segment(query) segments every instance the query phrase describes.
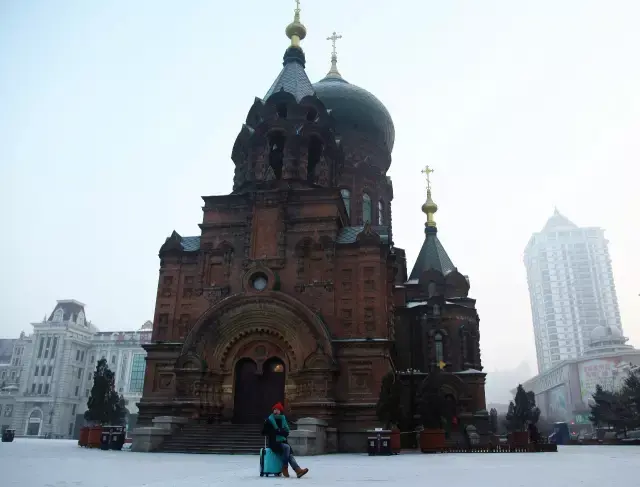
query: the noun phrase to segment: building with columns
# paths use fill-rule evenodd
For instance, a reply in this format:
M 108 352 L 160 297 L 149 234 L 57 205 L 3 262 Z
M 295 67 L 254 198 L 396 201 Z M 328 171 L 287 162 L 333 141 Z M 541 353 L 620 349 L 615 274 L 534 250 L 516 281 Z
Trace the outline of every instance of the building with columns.
M 587 342 L 587 347 L 581 357 L 565 360 L 523 383 L 525 390 L 534 392 L 537 404 L 543 417 L 553 421 L 567 421 L 574 433 L 591 433 L 593 428 L 589 420 L 592 397 L 598 384 L 606 390 L 619 391 L 630 371 L 640 370 L 640 351 L 627 343 L 627 339 L 618 327 L 601 325 L 593 329 Z M 515 389 L 511 391 L 515 395 Z
M 73 437 L 83 424 L 83 415 L 92 385 L 93 374 L 97 360 L 105 357 L 116 376 L 116 389 L 124 397 L 130 420 L 134 422 L 137 414 L 137 404 L 142 392 L 146 353 L 140 346 L 150 340 L 151 322 L 146 323 L 139 331 L 100 332 L 86 317 L 84 304 L 74 300 L 59 300 L 51 315 L 36 323 L 32 323 L 33 333 L 29 336 L 22 335 L 15 345 L 12 363 L 18 379 L 12 387 L 5 387 L 0 395 L 1 414 L 0 426 L 14 428 L 17 435 L 34 436 Z

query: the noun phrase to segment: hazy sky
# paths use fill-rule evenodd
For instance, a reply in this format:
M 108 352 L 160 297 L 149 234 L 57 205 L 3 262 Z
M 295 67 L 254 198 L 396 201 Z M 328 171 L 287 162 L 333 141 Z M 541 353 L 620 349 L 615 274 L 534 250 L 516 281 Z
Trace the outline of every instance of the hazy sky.
M 344 37 L 339 43 L 339 68 L 346 79 L 371 91 L 387 106 L 395 122 L 396 141 L 390 173 L 394 183 L 393 217 L 395 244 L 406 249 L 411 266 L 423 241 L 423 181 L 419 171 L 426 163 L 434 166 L 433 195 L 441 210 L 436 215 L 441 240 L 459 271 L 469 275 L 481 318 L 483 362 L 487 370 L 514 367 L 525 359 L 536 369 L 529 300 L 522 252 L 532 232 L 539 231 L 556 206 L 579 226 L 603 226 L 609 239 L 624 331 L 640 347 L 640 233 L 638 229 L 640 132 L 640 4 L 637 0 L 453 1 L 303 0 L 302 19 L 309 31 L 304 46 L 310 80 L 320 80 L 329 68 L 330 43 L 324 39 L 335 29 Z M 199 234 L 202 195 L 229 193 L 232 183 L 231 147 L 255 96 L 263 96 L 280 70 L 287 41 L 283 29 L 292 18 L 293 0 L 224 2 L 211 0 L 62 1 L 0 0 L 0 253 L 3 257 L 0 335 L 12 337 L 53 309 L 56 299 L 75 298 L 87 304 L 87 317 L 102 329 L 134 329 L 153 316 L 161 244 L 174 228 L 183 235 Z

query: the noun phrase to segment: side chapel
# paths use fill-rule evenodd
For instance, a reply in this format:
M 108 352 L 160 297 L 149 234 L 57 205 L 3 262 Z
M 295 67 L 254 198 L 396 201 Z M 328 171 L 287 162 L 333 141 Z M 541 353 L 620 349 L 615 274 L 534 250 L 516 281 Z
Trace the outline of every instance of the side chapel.
M 285 30 L 292 44 L 285 51 L 282 70 L 263 98 L 255 98 L 230 153 L 236 169 L 231 194 L 205 197 L 199 236 L 182 236 L 174 231 L 159 250 L 160 270 L 152 339 L 147 348 L 147 363 L 143 395 L 139 405 L 139 424 L 149 424 L 157 415 L 196 418 L 202 411 L 202 398 L 206 390 L 208 412 L 217 422 L 260 423 L 274 402 L 284 401 L 290 416 L 321 418 L 344 435 L 378 425 L 375 409 L 383 376 L 392 370 L 425 372 L 438 365 L 450 378 L 446 392 L 463 412 L 473 413 L 484 410 L 484 375 L 480 361 L 478 317 L 468 293 L 469 281 L 456 270 L 437 238 L 430 192 L 424 209 L 428 216 L 424 244 L 411 274 L 407 277 L 405 253 L 393 243 L 391 204 L 394 190 L 388 172 L 395 135 L 393 121 L 385 106 L 371 93 L 345 80 L 337 69 L 334 32 L 331 67 L 325 78 L 312 85 L 305 71 L 305 55 L 299 43 L 307 36 L 297 7 L 294 20 Z

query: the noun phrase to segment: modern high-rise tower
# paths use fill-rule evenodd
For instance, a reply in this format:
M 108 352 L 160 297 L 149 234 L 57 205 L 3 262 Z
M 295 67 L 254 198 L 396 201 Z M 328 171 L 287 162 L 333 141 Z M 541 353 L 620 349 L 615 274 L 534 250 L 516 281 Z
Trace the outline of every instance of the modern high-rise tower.
M 579 357 L 588 347 L 592 330 L 600 324 L 622 332 L 619 309 L 608 248 L 603 229 L 594 227 L 580 228 L 556 210 L 540 232 L 533 234 L 525 250 L 524 257 L 530 295 L 538 366 L 539 372 L 543 372 L 562 360 Z

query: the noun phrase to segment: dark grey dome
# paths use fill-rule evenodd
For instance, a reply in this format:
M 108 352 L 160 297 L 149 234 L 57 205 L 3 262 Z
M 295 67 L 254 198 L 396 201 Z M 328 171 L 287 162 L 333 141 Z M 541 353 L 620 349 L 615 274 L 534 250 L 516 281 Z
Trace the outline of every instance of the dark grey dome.
M 394 147 L 395 131 L 391 116 L 386 108 L 375 96 L 364 89 L 349 83 L 341 77 L 330 75 L 313 85 L 316 95 L 323 103 L 327 109 L 331 109 L 333 117 L 336 121 L 336 129 L 339 134 L 354 129 L 364 132 L 387 147 L 390 153 Z

